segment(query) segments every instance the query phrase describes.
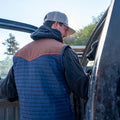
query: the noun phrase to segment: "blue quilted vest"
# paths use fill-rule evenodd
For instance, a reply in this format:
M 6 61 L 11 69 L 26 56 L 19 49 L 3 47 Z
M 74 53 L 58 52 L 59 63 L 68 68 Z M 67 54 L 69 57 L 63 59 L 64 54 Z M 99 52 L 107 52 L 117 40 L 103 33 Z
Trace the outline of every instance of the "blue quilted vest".
M 40 40 L 34 41 L 23 48 L 16 53 L 13 60 L 14 62 L 14 67 L 15 81 L 18 93 L 20 106 L 20 116 L 21 120 L 74 120 L 74 114 L 71 108 L 69 94 L 70 92 L 66 83 L 65 77 L 64 74 L 64 70 L 62 62 L 62 56 L 64 49 L 66 46 L 62 43 L 52 39 L 42 39 L 44 40 Z

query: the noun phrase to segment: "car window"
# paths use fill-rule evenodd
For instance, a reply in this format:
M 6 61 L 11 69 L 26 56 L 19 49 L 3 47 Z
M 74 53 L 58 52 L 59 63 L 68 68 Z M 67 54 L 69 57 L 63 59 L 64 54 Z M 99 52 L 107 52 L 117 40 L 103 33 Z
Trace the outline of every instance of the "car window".
M 15 52 L 19 49 L 23 47 L 25 45 L 32 41 L 32 39 L 30 39 L 30 34 L 25 32 L 21 32 L 17 31 L 4 29 L 0 29 L 0 79 L 4 79 L 8 73 L 8 72 L 12 65 L 12 60 L 14 53 Z M 12 47 L 14 50 L 16 51 L 12 51 Z M 13 43 L 17 43 L 16 45 Z M 17 46 L 17 50 L 16 48 Z

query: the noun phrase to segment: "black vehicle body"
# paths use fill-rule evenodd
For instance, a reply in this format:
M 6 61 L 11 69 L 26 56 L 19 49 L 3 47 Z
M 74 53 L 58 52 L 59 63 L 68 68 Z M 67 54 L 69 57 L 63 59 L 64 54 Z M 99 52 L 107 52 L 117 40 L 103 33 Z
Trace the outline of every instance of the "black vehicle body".
M 120 0 L 112 0 L 112 1 L 109 7 L 106 11 L 99 23 L 98 23 L 91 36 L 87 44 L 83 54 L 81 60 L 82 65 L 86 72 L 90 73 L 90 78 L 89 97 L 88 101 L 86 101 L 80 98 L 79 99 L 74 96 L 73 102 L 76 113 L 76 119 L 79 120 L 84 120 L 82 119 L 89 120 L 119 120 L 120 118 L 120 83 L 120 53 L 119 55 L 120 47 L 120 6 Z M 11 103 L 6 100 L 2 99 L 0 99 L 0 119 L 5 120 L 19 120 L 19 102 L 15 102 Z M 6 20 L 4 19 L 0 19 L 0 28 L 9 29 L 25 32 L 31 33 L 35 31 L 37 27 L 30 25 L 18 22 Z M 88 67 L 87 65 L 91 60 L 95 62 L 94 63 L 92 67 Z
M 118 0 L 112 0 L 111 4 L 103 17 L 96 27 L 92 35 L 91 36 L 89 41 L 86 47 L 82 60 L 82 64 L 85 68 L 88 61 L 86 59 L 90 58 L 90 54 L 95 54 L 95 56 L 90 60 L 94 60 L 94 64 L 92 69 L 91 80 L 90 78 L 89 98 L 86 107 L 85 116 L 85 120 L 119 120 L 120 118 L 120 56 L 119 52 L 120 42 L 120 32 L 119 34 L 120 28 L 120 13 L 119 15 L 120 9 L 120 1 Z M 97 45 L 93 45 L 93 51 L 90 52 L 91 45 L 95 42 L 96 41 L 97 41 Z M 95 52 L 94 50 L 95 47 Z

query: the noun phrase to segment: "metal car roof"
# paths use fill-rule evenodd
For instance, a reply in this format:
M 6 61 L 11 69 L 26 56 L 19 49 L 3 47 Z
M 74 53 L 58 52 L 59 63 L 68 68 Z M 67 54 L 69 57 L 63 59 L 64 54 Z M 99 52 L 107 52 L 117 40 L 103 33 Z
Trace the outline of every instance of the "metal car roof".
M 20 22 L 18 22 L 14 21 L 1 18 L 0 19 L 0 28 L 9 29 L 20 31 L 27 32 L 27 33 L 31 33 L 35 31 L 38 27 L 28 24 Z

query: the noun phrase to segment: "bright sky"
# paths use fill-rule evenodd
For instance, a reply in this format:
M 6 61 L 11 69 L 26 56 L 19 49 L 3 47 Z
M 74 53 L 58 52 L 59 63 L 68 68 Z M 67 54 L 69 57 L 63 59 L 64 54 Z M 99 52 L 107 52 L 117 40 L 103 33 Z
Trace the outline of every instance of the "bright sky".
M 111 2 L 111 0 L 58 0 L 60 1 L 56 0 L 0 0 L 0 18 L 2 18 L 19 21 L 21 22 L 28 23 L 34 25 L 38 27 L 43 24 L 43 19 L 45 15 L 46 14 L 51 11 L 60 11 L 66 13 L 68 17 L 69 21 L 69 25 L 76 30 L 78 30 L 91 23 L 92 21 L 92 16 L 97 17 L 101 12 L 105 11 L 110 4 Z

